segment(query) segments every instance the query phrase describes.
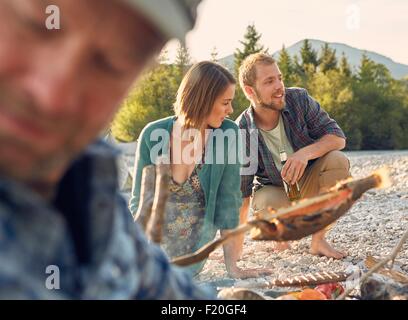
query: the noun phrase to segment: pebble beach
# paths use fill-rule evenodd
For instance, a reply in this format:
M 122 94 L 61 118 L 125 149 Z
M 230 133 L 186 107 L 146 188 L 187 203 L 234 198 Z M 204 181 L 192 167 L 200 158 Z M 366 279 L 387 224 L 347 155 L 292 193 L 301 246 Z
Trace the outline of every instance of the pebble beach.
M 350 160 L 352 178 L 363 178 L 383 166 L 389 166 L 392 186 L 385 189 L 372 189 L 365 193 L 361 199 L 357 201 L 351 209 L 334 224 L 327 237 L 328 241 L 335 247 L 347 253 L 347 257 L 341 260 L 335 260 L 331 258 L 314 256 L 309 253 L 311 237 L 307 237 L 300 240 L 291 242 L 291 249 L 280 252 L 274 251 L 271 241 L 254 241 L 246 234 L 242 259 L 237 263 L 242 268 L 258 268 L 262 267 L 274 269 L 274 273 L 270 277 L 241 280 L 229 279 L 224 265 L 221 247 L 211 254 L 203 270 L 196 278 L 200 283 L 207 283 L 215 287 L 232 286 L 238 287 L 262 283 L 273 278 L 283 279 L 304 274 L 326 271 L 337 271 L 342 272 L 357 268 L 363 269 L 364 261 L 367 256 L 372 256 L 378 258 L 384 257 L 390 253 L 408 227 L 408 151 L 368 151 L 366 152 L 350 152 L 346 153 Z M 394 269 L 408 274 L 408 244 L 405 244 L 396 259 Z

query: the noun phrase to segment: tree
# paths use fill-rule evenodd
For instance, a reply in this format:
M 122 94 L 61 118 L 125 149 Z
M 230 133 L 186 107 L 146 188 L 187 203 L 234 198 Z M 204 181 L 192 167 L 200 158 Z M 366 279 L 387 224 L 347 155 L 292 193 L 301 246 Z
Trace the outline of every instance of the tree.
M 341 57 L 339 69 L 341 74 L 347 77 L 350 77 L 352 74 L 351 68 L 345 55 L 343 51 L 342 56 L 342 57 Z
M 122 105 L 115 117 L 112 123 L 111 130 L 114 137 L 118 140 L 124 142 L 128 142 L 136 140 L 144 126 L 149 122 L 174 114 L 173 107 L 179 83 L 179 79 L 175 69 L 172 65 L 160 64 L 156 68 L 145 74 L 133 89 Z
M 363 85 L 365 83 L 369 84 L 373 83 L 380 88 L 386 89 L 390 86 L 392 78 L 390 73 L 388 69 L 384 65 L 380 64 L 376 64 L 375 62 L 368 58 L 366 54 L 362 55 L 361 63 L 359 69 L 358 77 L 360 81 Z
M 306 69 L 308 65 L 310 65 L 314 67 L 315 70 L 319 64 L 318 60 L 317 53 L 312 47 L 308 39 L 305 39 L 302 46 L 300 51 L 300 55 L 302 60 L 302 65 L 303 69 Z
M 392 149 L 401 147 L 401 143 L 403 139 L 404 123 L 400 107 L 403 103 L 399 97 L 394 94 L 394 88 L 395 82 L 391 77 L 389 72 L 385 66 L 381 64 L 377 64 L 364 54 L 362 57 L 357 76 L 354 85 L 355 97 L 354 104 L 358 106 L 361 117 L 361 130 L 364 134 L 362 140 L 362 149 Z
M 255 53 L 262 52 L 266 52 L 263 46 L 259 43 L 261 36 L 257 31 L 254 24 L 252 24 L 247 26 L 246 32 L 244 35 L 244 40 L 239 42 L 243 45 L 243 50 L 237 48 L 234 54 L 234 60 L 235 76 L 238 81 L 239 78 L 239 68 L 243 60 L 250 55 Z M 236 91 L 233 103 L 234 113 L 231 115 L 234 119 L 247 107 L 249 103 L 242 90 L 238 84 Z
M 258 52 L 265 51 L 263 46 L 259 43 L 262 35 L 258 33 L 256 29 L 254 23 L 247 26 L 246 32 L 244 35 L 244 40 L 238 41 L 243 45 L 243 49 L 241 51 L 238 47 L 234 54 L 235 75 L 238 76 L 238 71 L 240 66 L 242 62 L 246 57 L 250 55 Z
M 300 61 L 297 55 L 294 56 L 294 70 L 295 76 L 293 81 L 295 85 L 308 89 L 309 89 L 310 81 L 315 73 L 318 65 L 318 61 L 317 52 L 313 50 L 311 45 L 308 39 L 305 39 L 300 50 Z
M 166 49 L 164 50 L 162 50 L 159 55 L 157 59 L 159 64 L 169 64 L 170 62 L 169 63 L 168 50 Z
M 187 47 L 183 46 L 184 45 L 179 44 L 176 54 L 174 65 L 176 73 L 176 75 L 180 81 L 190 66 L 191 64 L 191 57 Z
M 353 74 L 344 52 L 336 68 L 334 68 L 333 55 L 334 51 L 327 46 L 323 46 L 320 57 L 320 66 L 316 69 L 313 63 L 303 63 L 303 58 L 310 55 L 304 53 L 311 50 L 310 44 L 306 44 L 301 60 L 297 55 L 291 57 L 284 45 L 279 55 L 278 63 L 284 76 L 286 85 L 304 87 L 339 124 L 347 136 L 347 150 L 362 150 L 408 148 L 408 78 L 397 80 L 393 79 L 389 71 L 384 65 L 376 63 L 367 57 L 367 53 L 363 55 L 358 69 Z M 143 75 L 122 105 L 111 126 L 111 131 L 115 138 L 123 142 L 134 141 L 138 137 L 143 127 L 149 122 L 174 114 L 173 105 L 181 79 L 190 64 L 190 56 L 187 49 L 180 47 L 174 64 L 169 63 L 167 51 L 163 51 L 159 58 L 160 64 L 152 70 Z M 241 43 L 247 43 L 248 47 L 236 51 L 241 53 L 238 57 L 241 61 L 245 58 L 244 53 L 250 54 L 257 50 L 264 50 L 259 43 L 260 36 L 253 27 L 248 27 L 246 37 Z M 234 112 L 233 117 L 241 113 L 249 103 L 238 85 L 234 102 Z M 216 58 L 216 51 L 214 47 L 212 57 Z M 322 58 L 331 56 L 330 60 Z
M 309 90 L 312 95 L 330 115 L 330 116 L 336 120 L 345 133 L 347 138 L 347 149 L 352 150 L 357 150 L 361 148 L 362 133 L 360 129 L 360 115 L 353 104 L 354 92 L 349 78 L 344 75 L 338 70 L 330 70 L 325 73 L 321 72 L 316 73 L 310 83 Z
M 299 60 L 299 56 L 295 54 L 293 57 L 293 73 L 291 79 L 292 77 L 293 82 L 292 86 L 294 86 L 306 88 L 308 87 L 306 81 L 306 76 L 301 64 Z
M 285 84 L 288 88 L 294 85 L 295 67 L 292 61 L 292 59 L 285 47 L 285 45 L 283 45 L 281 50 L 279 54 L 278 65 L 281 72 L 283 76 Z
M 321 52 L 319 59 L 319 70 L 324 73 L 325 73 L 330 70 L 335 70 L 337 67 L 337 65 L 336 50 L 331 49 L 328 44 L 329 43 L 325 43 L 322 47 Z
M 358 77 L 358 79 L 363 85 L 364 83 L 369 84 L 375 82 L 375 77 L 374 73 L 375 65 L 376 65 L 374 61 L 370 60 L 366 54 L 364 53 L 362 56 L 359 68 Z
M 217 63 L 218 61 L 218 51 L 216 47 L 214 46 L 211 53 L 211 61 Z

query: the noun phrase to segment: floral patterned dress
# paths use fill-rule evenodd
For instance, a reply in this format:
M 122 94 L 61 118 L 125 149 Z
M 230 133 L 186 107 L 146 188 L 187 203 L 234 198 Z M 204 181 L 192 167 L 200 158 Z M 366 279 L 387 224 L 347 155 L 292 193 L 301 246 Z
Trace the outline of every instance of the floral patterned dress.
M 166 209 L 166 217 L 163 235 L 162 247 L 170 258 L 181 256 L 190 253 L 192 253 L 200 240 L 204 224 L 205 208 L 205 196 L 199 180 L 198 173 L 203 164 L 197 164 L 191 175 L 183 184 L 179 184 L 171 178 L 169 184 L 170 192 Z

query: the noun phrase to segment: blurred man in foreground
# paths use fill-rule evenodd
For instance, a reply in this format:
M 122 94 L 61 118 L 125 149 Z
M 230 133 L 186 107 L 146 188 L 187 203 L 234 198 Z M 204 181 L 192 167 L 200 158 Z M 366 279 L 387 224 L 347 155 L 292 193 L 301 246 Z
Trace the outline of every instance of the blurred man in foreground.
M 179 299 L 212 298 L 212 294 L 194 285 L 185 273 L 170 265 L 165 255 L 158 247 L 148 244 L 142 233 L 132 221 L 125 201 L 118 195 L 114 153 L 104 142 L 94 141 L 101 130 L 108 125 L 119 104 L 138 75 L 170 37 L 182 38 L 194 24 L 197 1 L 181 0 L 107 0 L 52 0 L 2 0 L 0 4 L 0 285 L 0 298 L 35 299 L 57 298 L 80 299 L 116 298 Z M 50 5 L 57 6 L 60 14 L 60 29 L 46 28 L 47 9 Z

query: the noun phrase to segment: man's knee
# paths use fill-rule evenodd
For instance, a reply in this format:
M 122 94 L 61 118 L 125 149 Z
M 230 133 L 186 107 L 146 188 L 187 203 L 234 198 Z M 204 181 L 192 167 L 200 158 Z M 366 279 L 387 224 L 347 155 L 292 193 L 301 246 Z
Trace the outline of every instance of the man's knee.
M 331 151 L 324 156 L 323 155 L 322 159 L 325 163 L 324 167 L 325 171 L 336 169 L 337 170 L 344 170 L 345 173 L 346 171 L 348 176 L 350 168 L 350 163 L 348 158 L 347 157 L 343 152 L 336 150 L 335 151 Z
M 333 186 L 338 182 L 347 178 L 350 176 L 350 166 L 349 159 L 345 155 L 345 154 L 339 151 L 332 151 L 325 155 L 325 158 L 321 160 L 325 161 L 322 167 L 319 177 L 319 193 L 326 191 Z
M 289 201 L 283 188 L 278 187 L 274 186 L 266 186 L 254 193 L 251 205 L 253 211 L 255 212 L 259 211 L 266 212 L 268 207 L 276 210 L 282 207 L 286 207 L 290 205 L 290 201 Z

